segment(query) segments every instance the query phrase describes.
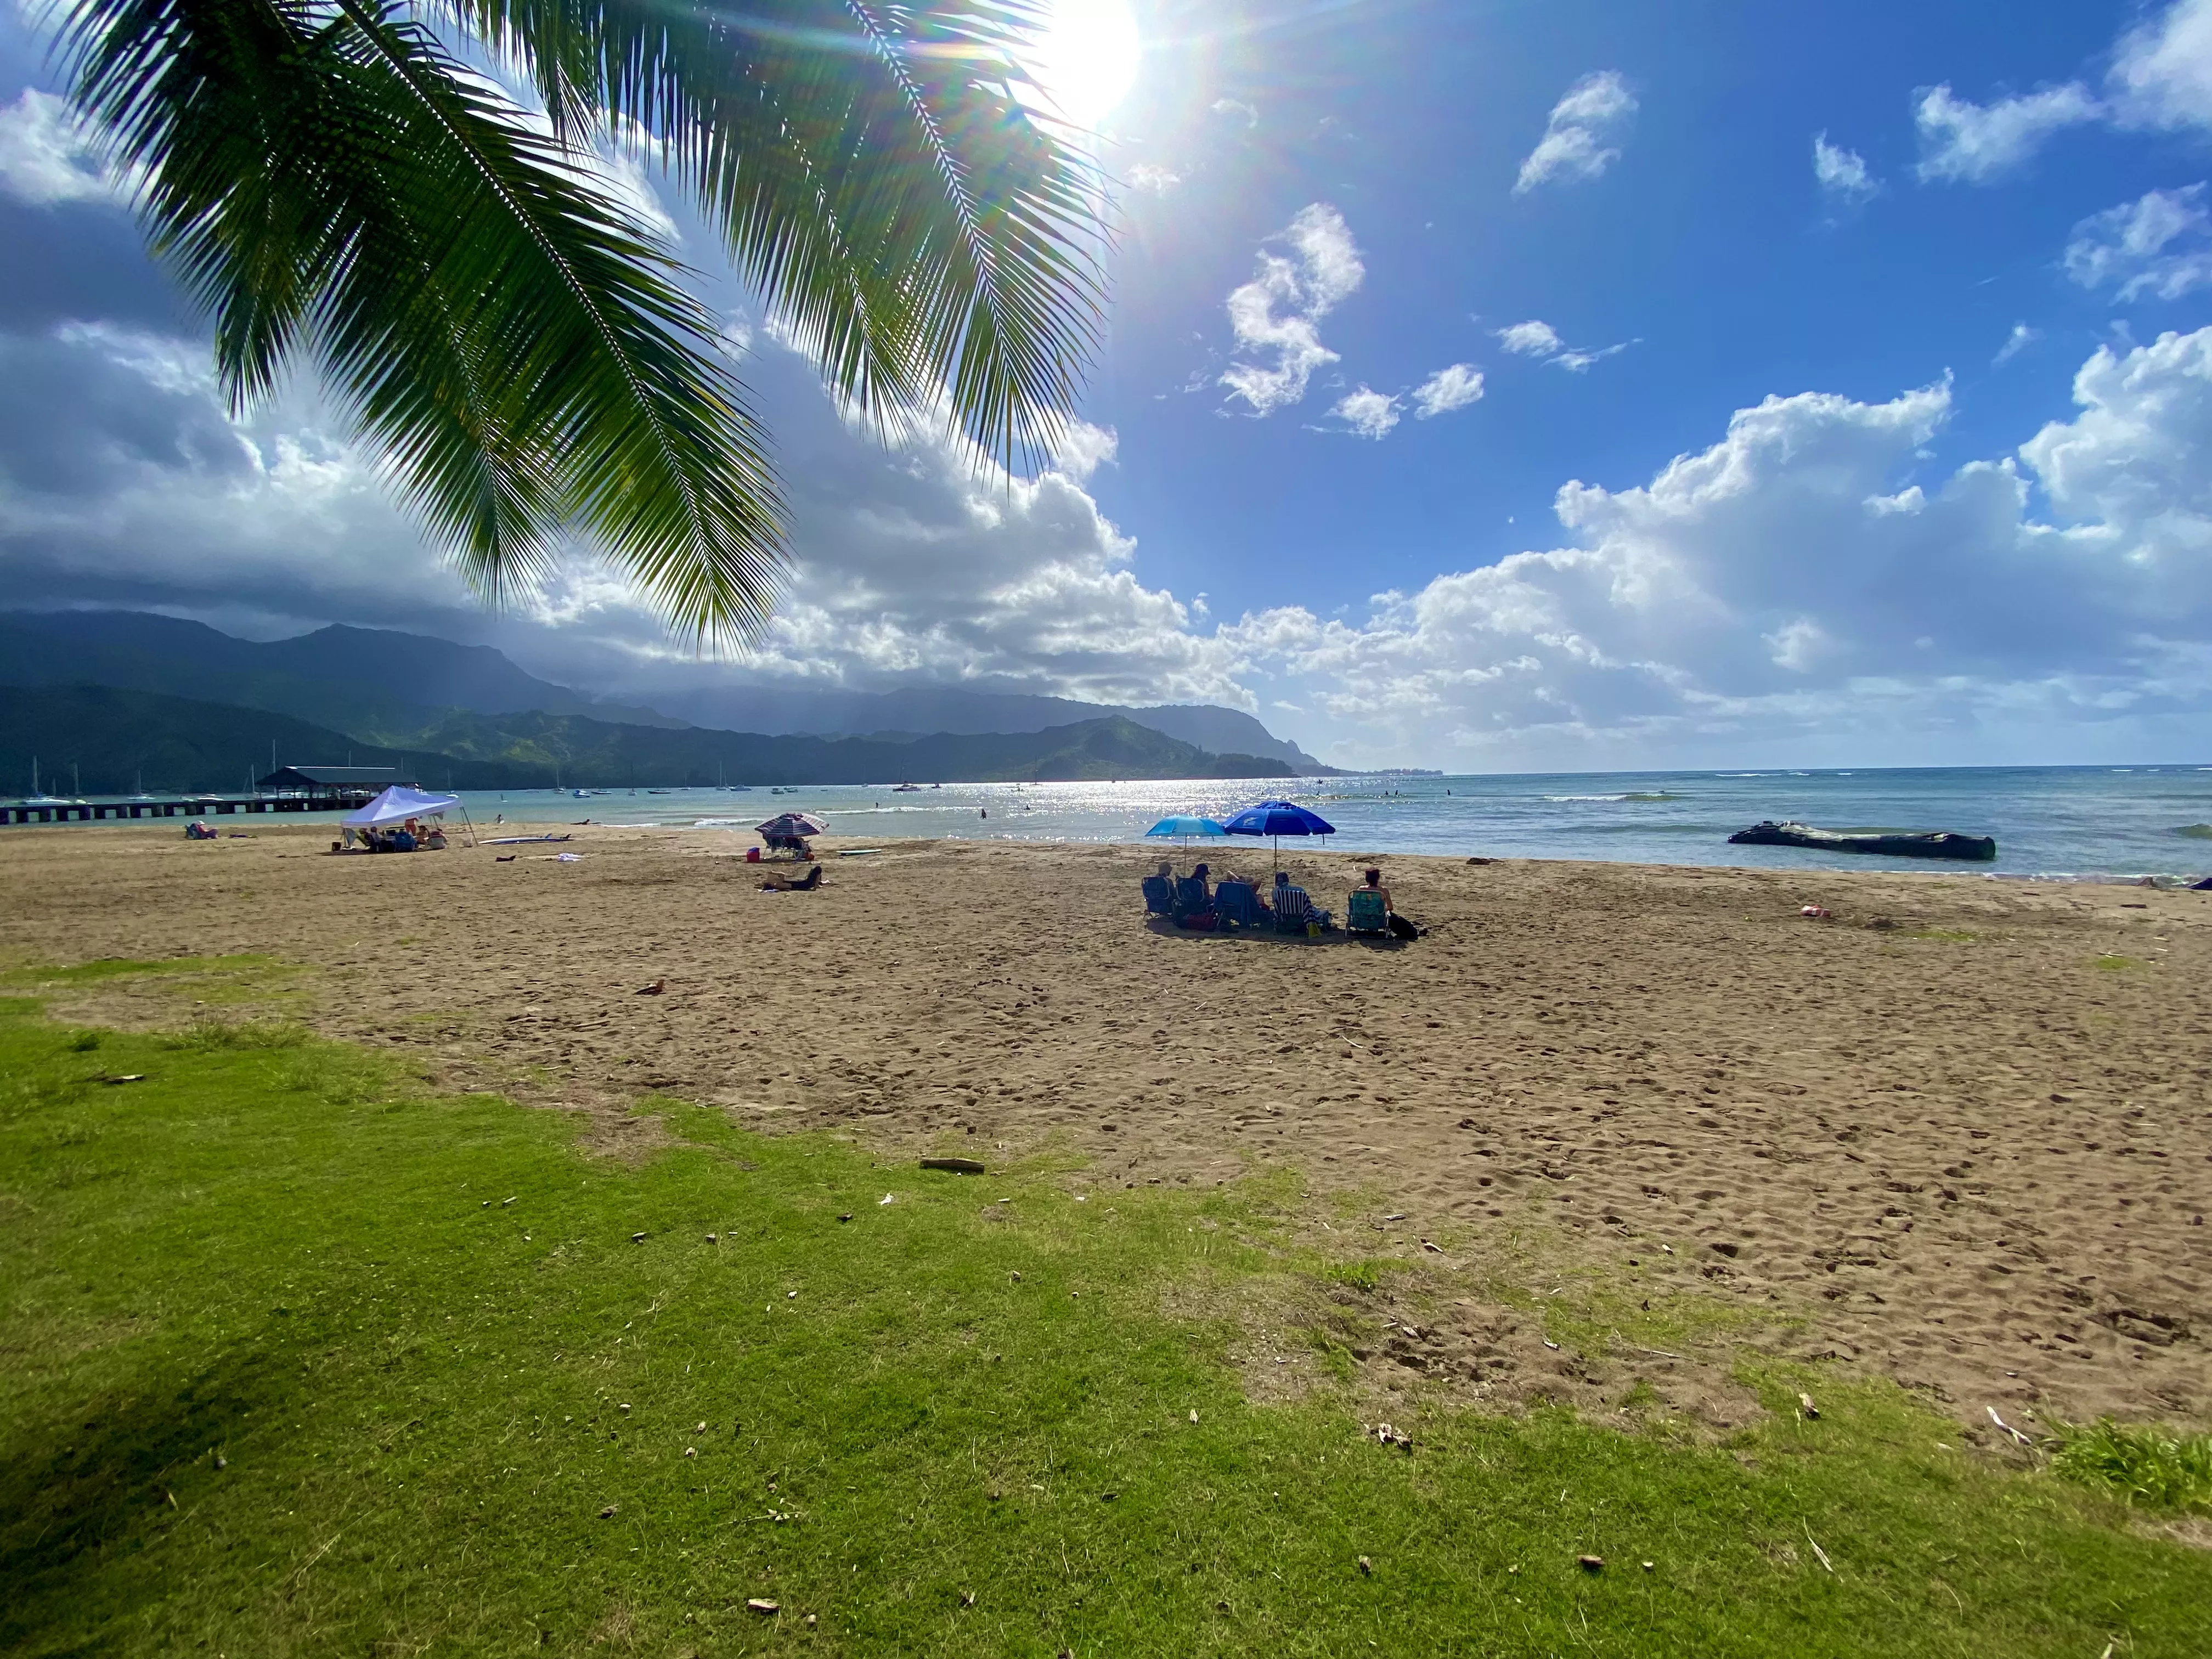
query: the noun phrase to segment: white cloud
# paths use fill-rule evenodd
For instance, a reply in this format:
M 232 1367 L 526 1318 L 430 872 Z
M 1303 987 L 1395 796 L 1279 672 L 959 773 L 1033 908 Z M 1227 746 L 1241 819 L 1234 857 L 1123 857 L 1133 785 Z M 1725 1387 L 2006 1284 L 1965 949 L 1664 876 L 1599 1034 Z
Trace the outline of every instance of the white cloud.
M 1255 279 L 1231 293 L 1226 304 L 1238 351 L 1247 360 L 1232 363 L 1218 381 L 1259 416 L 1303 400 L 1313 371 L 1339 359 L 1319 341 L 1317 321 L 1361 285 L 1365 272 L 1357 247 L 1340 212 L 1325 203 L 1304 207 L 1275 239 L 1288 246 L 1288 256 L 1262 250 Z
M 12 104 L 0 107 L 0 191 L 38 206 L 68 201 L 124 201 L 128 187 L 101 159 L 88 131 L 64 100 L 33 88 L 26 88 Z
M 1915 171 L 1923 181 L 1987 182 L 2024 163 L 2050 135 L 2066 128 L 2098 120 L 2106 112 L 2097 99 L 2080 82 L 2069 83 L 1982 106 L 1956 97 L 1948 84 L 1921 91 L 1914 112 L 1923 154 Z
M 2076 418 L 2048 425 L 2008 459 L 1972 462 L 1923 484 L 1910 477 L 1953 405 L 1946 384 L 1872 404 L 1818 392 L 1773 398 L 1737 413 L 1721 442 L 1668 464 L 1648 485 L 1618 490 L 1571 482 L 1556 500 L 1570 544 L 1433 579 L 1416 592 L 1377 594 L 1365 621 L 1328 620 L 1295 605 L 1254 613 L 1224 631 L 1282 696 L 1316 708 L 1334 734 L 1366 756 L 1440 763 L 1599 763 L 1773 743 L 1801 756 L 1815 738 L 1894 751 L 1912 733 L 1972 754 L 1981 727 L 2020 731 L 2045 752 L 2056 726 L 2187 733 L 2212 707 L 2212 328 L 2123 353 L 2100 349 L 2075 377 Z M 2041 487 L 2049 518 L 2031 515 L 2031 482 Z
M 2168 301 L 2212 283 L 2212 217 L 2202 200 L 2207 185 L 2200 183 L 2172 191 L 2153 190 L 2134 202 L 2112 208 L 2082 221 L 2075 228 L 2062 260 L 2068 275 L 2083 288 L 2114 287 L 2120 301 L 2131 302 L 2147 294 Z
M 1256 127 L 1259 120 L 1258 111 L 1252 106 L 1228 96 L 1217 100 L 1210 106 L 1212 112 L 1225 116 L 1236 116 L 1243 118 L 1248 127 Z
M 2002 366 L 2042 337 L 2041 332 L 2023 321 L 2015 324 L 2003 343 L 1992 359 L 1992 367 Z
M 2212 0 L 2179 0 L 2161 16 L 2142 24 L 2121 37 L 2109 78 L 2124 121 L 2131 125 L 2172 127 L 2212 125 Z
M 249 422 L 231 421 L 212 380 L 205 343 L 81 324 L 35 337 L 0 335 L 0 582 L 15 603 L 94 602 L 310 623 L 335 619 L 498 641 L 555 678 L 635 687 L 735 673 L 867 690 L 919 681 L 1036 690 L 1109 701 L 1253 702 L 1229 671 L 1234 651 L 1199 631 L 1196 609 L 1139 581 L 1129 568 L 1135 544 L 1105 518 L 1082 485 L 1115 452 L 1113 432 L 1073 423 L 1053 468 L 1033 480 L 1011 477 L 939 433 L 885 447 L 866 425 L 839 417 L 806 361 L 764 336 L 746 367 L 748 385 L 777 433 L 797 566 L 767 632 L 739 665 L 716 670 L 666 633 L 621 578 L 579 548 L 504 622 L 485 617 L 397 501 L 379 466 L 308 407 L 277 407 Z
M 1599 362 L 1626 350 L 1632 342 L 1621 342 L 1600 349 L 1571 349 L 1552 326 L 1540 320 L 1531 319 L 1492 331 L 1508 352 L 1536 358 L 1572 373 L 1583 373 Z
M 1818 185 L 1831 200 L 1845 206 L 1861 204 L 1880 192 L 1881 185 L 1874 179 L 1863 159 L 1855 152 L 1829 143 L 1825 131 L 1814 137 L 1814 171 Z
M 1553 365 L 1576 374 L 1586 372 L 1594 364 L 1625 351 L 1632 342 L 1619 342 L 1603 348 L 1590 349 L 1571 349 L 1561 352 L 1551 360 Z
M 1484 396 L 1484 376 L 1474 365 L 1456 362 L 1436 372 L 1414 389 L 1412 394 L 1417 418 L 1425 420 L 1471 405 Z
M 1363 384 L 1337 402 L 1331 413 L 1346 424 L 1356 435 L 1378 441 L 1387 436 L 1400 422 L 1399 398 L 1374 391 Z
M 1165 195 L 1183 183 L 1182 176 L 1164 166 L 1150 163 L 1139 163 L 1129 169 L 1126 181 L 1131 189 L 1158 195 Z
M 1515 354 L 1544 358 L 1552 356 L 1564 349 L 1564 343 L 1558 333 L 1548 325 L 1540 320 L 1530 319 L 1492 331 L 1505 350 Z
M 1621 152 L 1612 142 L 1638 108 L 1638 102 L 1618 71 L 1608 70 L 1589 74 L 1576 82 L 1552 109 L 1544 135 L 1520 167 L 1513 193 L 1519 195 L 1554 179 L 1571 180 L 1594 179 L 1602 175 Z
M 2176 0 L 2166 9 L 2124 32 L 2113 44 L 2102 100 L 2079 80 L 1981 106 L 1957 97 L 1948 84 L 1919 93 L 1915 114 L 1923 149 L 1917 173 L 1923 179 L 1986 183 L 2026 161 L 2051 135 L 2067 127 L 2104 121 L 2128 129 L 2212 127 L 2212 0 Z

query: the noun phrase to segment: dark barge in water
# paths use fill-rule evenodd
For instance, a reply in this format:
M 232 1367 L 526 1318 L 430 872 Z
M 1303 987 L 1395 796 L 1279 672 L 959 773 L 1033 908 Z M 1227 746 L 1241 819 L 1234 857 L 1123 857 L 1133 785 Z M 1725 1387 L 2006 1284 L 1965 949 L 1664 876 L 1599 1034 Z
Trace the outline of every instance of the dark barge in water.
M 1799 823 L 1766 821 L 1729 836 L 1729 843 L 1796 847 L 1814 850 L 1958 861 L 1993 861 L 1997 855 L 1995 837 L 1964 835 L 1954 832 L 1854 832 L 1827 830 Z

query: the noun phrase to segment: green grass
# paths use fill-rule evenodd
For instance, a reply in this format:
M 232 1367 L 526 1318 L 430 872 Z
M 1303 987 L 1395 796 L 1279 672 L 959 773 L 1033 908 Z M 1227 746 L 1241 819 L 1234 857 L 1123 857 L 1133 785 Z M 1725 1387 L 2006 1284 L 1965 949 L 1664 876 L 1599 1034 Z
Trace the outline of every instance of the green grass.
M 574 1120 L 486 1097 L 430 1097 L 392 1060 L 268 1024 L 154 1038 L 105 1033 L 93 1049 L 19 997 L 0 1005 L 0 1650 L 32 1654 L 580 1653 L 1942 1655 L 2201 1655 L 2212 1646 L 2212 1557 L 2130 1531 L 2126 1506 L 2091 1489 L 1987 1465 L 1894 1389 L 1819 1376 L 1820 1420 L 1791 1410 L 1802 1376 L 1756 1370 L 1773 1416 L 1721 1447 L 1543 1413 L 1522 1420 L 1420 1410 L 1411 1451 L 1368 1437 L 1348 1384 L 1286 1405 L 1251 1402 L 1228 1359 L 1240 1310 L 1326 1264 L 1301 1255 L 1295 1186 L 1278 1176 L 1200 1193 L 1091 1188 L 1065 1166 L 977 1178 L 927 1175 L 825 1136 L 754 1137 L 708 1110 L 666 1106 L 672 1144 L 635 1167 L 579 1152 Z M 1379 1261 L 1341 1267 L 1345 1285 L 1393 1271 Z
M 2094 966 L 2100 970 L 2109 972 L 2129 972 L 2147 967 L 2148 963 L 2143 959 L 2119 954 L 2103 954 L 2095 958 Z
M 2064 1478 L 2117 1491 L 2129 1503 L 2154 1509 L 2212 1515 L 2212 1435 L 2121 1425 L 2106 1419 L 2085 1425 L 2060 1425 L 2051 1456 L 2051 1468 Z
M 248 975 L 290 970 L 272 958 L 252 953 L 223 956 L 178 957 L 155 960 L 105 958 L 71 966 L 24 966 L 0 972 L 0 986 L 13 989 L 75 988 L 122 977 L 137 977 L 152 975 Z

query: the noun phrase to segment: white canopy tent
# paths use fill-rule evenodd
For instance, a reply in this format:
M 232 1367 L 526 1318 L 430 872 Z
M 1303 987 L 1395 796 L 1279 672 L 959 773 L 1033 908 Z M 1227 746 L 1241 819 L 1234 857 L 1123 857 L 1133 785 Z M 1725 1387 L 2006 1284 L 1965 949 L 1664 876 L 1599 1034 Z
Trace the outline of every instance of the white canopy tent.
M 414 817 L 436 817 L 460 806 L 459 796 L 430 794 L 403 785 L 395 785 L 388 787 L 362 807 L 341 820 L 343 825 L 350 828 L 380 827 Z
M 352 832 L 404 823 L 410 818 L 438 818 L 449 811 L 459 810 L 470 828 L 470 846 L 476 845 L 472 822 L 469 821 L 466 809 L 457 795 L 434 795 L 404 785 L 392 785 L 357 811 L 340 820 L 350 840 Z

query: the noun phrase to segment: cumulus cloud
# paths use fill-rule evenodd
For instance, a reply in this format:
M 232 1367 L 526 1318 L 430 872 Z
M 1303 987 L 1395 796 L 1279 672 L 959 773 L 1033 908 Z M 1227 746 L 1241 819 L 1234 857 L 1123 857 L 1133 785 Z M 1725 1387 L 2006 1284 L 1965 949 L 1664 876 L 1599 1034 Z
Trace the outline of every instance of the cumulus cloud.
M 1387 436 L 1401 421 L 1399 398 L 1373 390 L 1363 384 L 1338 402 L 1330 412 L 1358 436 L 1378 441 Z
M 1242 361 L 1232 363 L 1218 381 L 1259 416 L 1303 400 L 1312 373 L 1339 357 L 1320 343 L 1318 321 L 1361 285 L 1365 267 L 1342 216 L 1329 204 L 1316 203 L 1302 210 L 1273 240 L 1284 246 L 1285 252 L 1261 252 L 1254 279 L 1230 294 L 1227 310 Z
M 1827 198 L 1840 206 L 1859 205 L 1880 192 L 1881 186 L 1873 177 L 1864 160 L 1857 153 L 1831 143 L 1825 131 L 1814 137 L 1814 171 L 1818 185 Z
M 1126 181 L 1130 189 L 1157 195 L 1165 195 L 1184 182 L 1182 175 L 1162 165 L 1149 163 L 1139 163 L 1129 169 Z
M 2207 185 L 2200 182 L 2175 191 L 2152 190 L 2133 203 L 2115 207 L 2083 220 L 2075 228 L 2062 260 L 2068 275 L 2083 288 L 2112 287 L 2122 301 L 2132 301 L 2147 294 L 2169 301 L 2212 283 L 2212 217 L 2202 200 Z
M 2100 102 L 2080 82 L 2071 82 L 1982 106 L 1957 97 L 1947 83 L 1921 91 L 1914 112 L 1923 153 L 1915 172 L 1924 181 L 1985 183 L 2023 164 L 2053 132 L 2099 119 L 2106 112 Z
M 1915 115 L 1923 153 L 1917 171 L 1923 181 L 1987 183 L 2013 171 L 2032 156 L 2051 136 L 2067 128 L 2102 121 L 2124 128 L 2176 129 L 2212 127 L 2212 0 L 2176 0 L 2173 4 L 2123 33 L 2113 44 L 2102 98 L 2079 80 L 1981 105 L 1959 98 L 1948 83 L 1917 93 Z
M 1413 391 L 1412 397 L 1417 418 L 1425 420 L 1471 405 L 1484 396 L 1484 376 L 1474 365 L 1456 362 L 1436 372 Z
M 126 184 L 104 162 L 88 132 L 64 100 L 34 88 L 25 88 L 14 103 L 0 107 L 0 190 L 23 202 L 39 205 L 76 201 L 121 201 L 127 194 Z
M 1437 578 L 1416 592 L 1378 594 L 1365 620 L 1325 619 L 1296 605 L 1254 613 L 1223 632 L 1292 696 L 1380 755 L 1524 762 L 1693 752 L 1696 745 L 1857 734 L 1868 743 L 1996 725 L 2172 721 L 2179 733 L 2212 702 L 2212 329 L 2092 357 L 2075 378 L 2076 418 L 2049 424 L 2010 457 L 1971 463 L 1922 483 L 1911 476 L 1953 408 L 1948 384 L 1923 388 L 1881 404 L 1808 392 L 1738 411 L 1720 442 L 1669 464 L 1647 485 L 1619 489 L 1571 482 L 1555 503 L 1570 544 Z M 2040 486 L 2048 515 L 2031 512 L 2031 483 Z
M 1224 116 L 1241 118 L 1248 127 L 1255 127 L 1259 120 L 1258 112 L 1253 106 L 1230 97 L 1224 97 L 1218 100 L 1210 106 L 1212 112 Z
M 2180 0 L 2165 13 L 2125 33 L 2118 46 L 2110 76 L 2120 118 L 2130 125 L 2173 128 L 2212 125 L 2212 0 Z
M 1083 482 L 1113 459 L 1114 434 L 1078 422 L 1068 428 L 1054 466 L 1035 479 L 1008 477 L 945 434 L 914 434 L 891 447 L 840 416 L 805 359 L 766 339 L 746 365 L 749 387 L 771 418 L 790 501 L 796 566 L 769 631 L 740 662 L 702 665 L 586 548 L 570 548 L 549 580 L 504 617 L 488 617 L 397 503 L 377 464 L 310 406 L 287 405 L 234 422 L 212 382 L 204 340 L 74 323 L 35 336 L 0 335 L 0 581 L 15 604 L 100 603 L 258 621 L 270 629 L 338 619 L 495 641 L 550 675 L 611 690 L 739 675 L 869 690 L 919 682 L 1045 691 L 1107 701 L 1206 701 L 1250 706 L 1228 668 L 1231 648 L 1197 632 L 1193 610 L 1129 569 L 1135 544 L 1101 514 Z
M 1589 74 L 1575 82 L 1550 112 L 1545 133 L 1520 167 L 1513 192 L 1518 196 L 1553 179 L 1573 181 L 1599 179 L 1622 152 L 1612 140 L 1623 131 L 1638 104 L 1620 72 L 1607 70 Z
M 1504 349 L 1510 353 L 1542 358 L 1553 356 L 1565 349 L 1564 343 L 1555 330 L 1540 320 L 1530 319 L 1492 331 Z

